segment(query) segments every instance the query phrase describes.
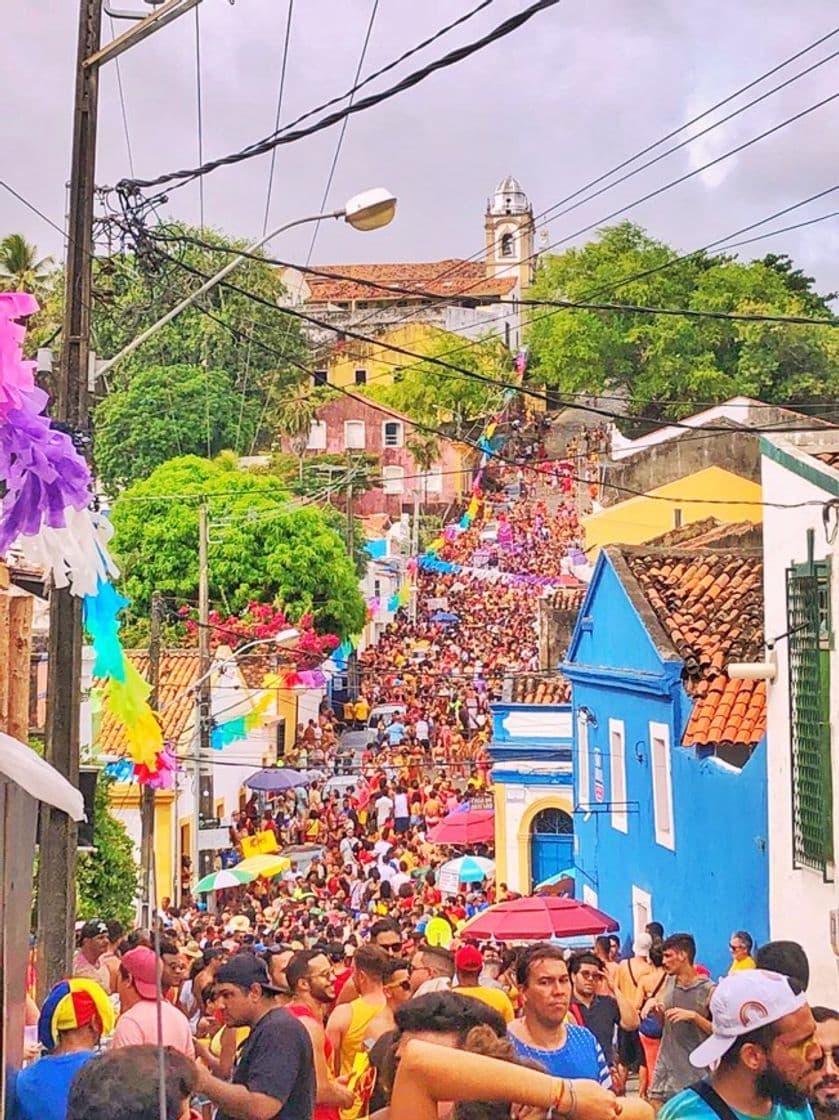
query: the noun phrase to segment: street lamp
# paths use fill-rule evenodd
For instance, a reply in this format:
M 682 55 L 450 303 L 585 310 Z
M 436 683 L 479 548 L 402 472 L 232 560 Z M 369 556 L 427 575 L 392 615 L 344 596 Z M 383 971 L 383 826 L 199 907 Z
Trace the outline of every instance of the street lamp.
M 343 208 L 298 219 L 280 226 L 263 237 L 236 256 L 192 293 L 130 342 L 111 358 L 97 365 L 97 377 L 106 374 L 116 363 L 139 347 L 204 294 L 216 286 L 255 252 L 279 234 L 301 225 L 320 221 L 329 218 L 338 219 L 342 218 L 355 229 L 365 232 L 381 228 L 391 222 L 395 214 L 397 199 L 390 191 L 380 186 L 350 197 Z

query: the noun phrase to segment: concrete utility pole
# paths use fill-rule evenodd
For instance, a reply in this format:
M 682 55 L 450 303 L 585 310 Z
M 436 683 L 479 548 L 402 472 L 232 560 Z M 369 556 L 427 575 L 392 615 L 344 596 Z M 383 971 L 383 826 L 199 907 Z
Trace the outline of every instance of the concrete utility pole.
M 141 905 L 140 928 L 150 929 L 153 916 L 152 899 L 157 897 L 156 884 L 152 884 L 154 861 L 155 791 L 153 787 L 146 785 L 141 788 Z M 151 687 L 149 703 L 153 711 L 157 712 L 159 705 L 161 636 L 163 613 L 163 595 L 156 589 L 152 594 L 149 652 L 149 683 Z
M 195 807 L 194 819 L 196 839 L 198 847 L 198 877 L 201 878 L 213 870 L 213 852 L 200 849 L 200 832 L 202 821 L 214 815 L 214 789 L 211 756 L 212 707 L 211 684 L 211 662 L 209 616 L 209 516 L 207 503 L 202 503 L 199 509 L 199 636 L 199 678 L 200 682 L 198 700 L 198 733 L 195 739 L 196 746 L 194 787 Z
M 86 437 L 88 414 L 88 378 L 93 249 L 92 243 L 98 103 L 99 67 L 195 6 L 201 0 L 166 0 L 150 15 L 138 18 L 135 26 L 108 45 L 101 47 L 102 0 L 80 0 L 68 221 L 62 349 L 54 411 L 55 420 L 78 439 Z M 79 782 L 79 728 L 82 628 L 80 599 L 64 588 L 50 593 L 49 667 L 45 753 L 48 761 L 76 787 Z M 38 940 L 41 957 L 40 980 L 46 989 L 68 973 L 72 954 L 75 911 L 76 825 L 62 812 L 43 806 L 41 819 L 38 924 Z
M 417 561 L 419 556 L 420 522 L 420 496 L 419 491 L 415 486 L 413 501 L 413 515 L 412 520 L 410 554 Z M 417 615 L 418 581 L 418 571 L 415 571 L 411 585 L 409 609 L 409 618 L 412 623 L 416 623 Z

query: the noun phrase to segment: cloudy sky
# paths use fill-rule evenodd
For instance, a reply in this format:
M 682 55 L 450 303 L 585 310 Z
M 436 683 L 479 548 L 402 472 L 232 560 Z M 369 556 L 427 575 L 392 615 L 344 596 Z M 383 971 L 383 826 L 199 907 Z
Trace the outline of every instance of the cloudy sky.
M 319 262 L 435 259 L 476 254 L 482 246 L 485 199 L 499 179 L 511 172 L 520 179 L 539 213 L 834 28 L 839 19 L 828 0 L 693 0 L 563 0 L 499 43 L 350 121 L 329 201 L 333 206 L 367 185 L 386 184 L 400 197 L 398 218 L 388 229 L 364 236 L 336 223 L 322 226 L 313 259 Z M 3 94 L 1 177 L 61 225 L 69 160 L 76 23 L 75 0 L 6 0 L 0 55 Z M 838 183 L 839 98 L 705 173 L 628 211 L 628 215 L 683 251 L 697 247 Z M 205 157 L 227 154 L 265 135 L 273 127 L 288 0 L 205 0 L 200 8 Z M 191 13 L 122 57 L 121 75 L 134 169 L 141 178 L 197 163 L 195 20 Z M 550 242 L 586 240 L 578 231 L 839 90 L 839 56 L 684 149 L 545 226 Z M 374 0 L 297 0 L 294 7 L 282 119 L 287 121 L 351 86 Z M 278 151 L 270 220 L 275 224 L 318 210 L 339 132 L 334 128 Z M 473 6 L 475 0 L 380 0 L 363 73 L 369 73 Z M 205 178 L 205 223 L 243 237 L 261 233 L 270 157 L 262 157 Z M 839 288 L 838 219 L 754 245 L 754 254 L 786 250 L 825 287 Z M 108 185 L 131 173 L 114 66 L 103 72 L 97 181 Z M 397 71 L 398 75 L 480 35 L 526 5 L 527 0 L 498 0 Z M 45 252 L 61 253 L 59 235 L 0 188 L 0 232 L 21 231 Z M 678 138 L 682 138 L 839 49 L 839 34 Z M 171 195 L 170 216 L 196 222 L 199 216 L 198 189 L 193 184 Z M 277 255 L 305 261 L 311 233 L 297 231 L 272 245 Z M 786 224 L 839 209 L 839 190 L 776 224 Z M 118 0 L 118 7 L 145 8 L 141 0 Z

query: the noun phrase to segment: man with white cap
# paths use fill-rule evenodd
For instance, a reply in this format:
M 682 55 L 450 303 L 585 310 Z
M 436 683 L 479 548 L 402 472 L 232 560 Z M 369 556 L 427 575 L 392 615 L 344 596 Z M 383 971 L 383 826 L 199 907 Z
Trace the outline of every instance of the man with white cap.
M 784 975 L 760 970 L 751 970 L 724 977 L 715 990 L 710 1005 L 714 1032 L 689 1055 L 693 1067 L 711 1069 L 710 1075 L 671 1098 L 661 1109 L 659 1120 L 740 1120 L 744 1117 L 769 1117 L 773 1120 L 806 1120 L 810 1113 L 805 1094 L 813 1080 L 822 1051 L 815 1037 L 816 1024 L 805 998 Z

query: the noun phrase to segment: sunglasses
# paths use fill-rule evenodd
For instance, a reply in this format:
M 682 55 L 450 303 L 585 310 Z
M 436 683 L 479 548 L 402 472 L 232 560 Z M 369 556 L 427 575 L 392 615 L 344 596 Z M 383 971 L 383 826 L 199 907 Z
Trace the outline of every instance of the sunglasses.
M 839 1045 L 831 1048 L 822 1048 L 822 1053 L 820 1057 L 813 1062 L 813 1066 L 817 1071 L 823 1069 L 826 1063 L 828 1055 L 829 1055 L 835 1068 L 839 1068 Z
M 396 942 L 386 943 L 380 943 L 379 947 L 386 951 L 386 952 L 397 953 L 401 951 L 402 945 L 401 941 Z

